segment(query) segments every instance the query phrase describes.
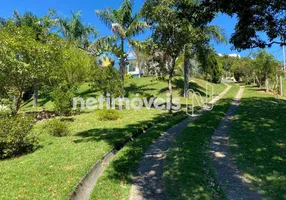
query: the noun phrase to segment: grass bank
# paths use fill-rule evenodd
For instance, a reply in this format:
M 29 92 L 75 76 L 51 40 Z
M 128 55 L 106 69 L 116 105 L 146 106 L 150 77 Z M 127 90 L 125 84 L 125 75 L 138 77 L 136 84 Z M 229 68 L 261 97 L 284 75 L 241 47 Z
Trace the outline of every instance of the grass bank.
M 274 96 L 266 93 L 254 87 L 247 87 L 243 98 L 232 127 L 230 138 L 231 150 L 236 162 L 246 175 L 254 184 L 260 192 L 264 195 L 265 199 L 277 200 L 286 199 L 286 130 L 286 100 L 278 99 Z

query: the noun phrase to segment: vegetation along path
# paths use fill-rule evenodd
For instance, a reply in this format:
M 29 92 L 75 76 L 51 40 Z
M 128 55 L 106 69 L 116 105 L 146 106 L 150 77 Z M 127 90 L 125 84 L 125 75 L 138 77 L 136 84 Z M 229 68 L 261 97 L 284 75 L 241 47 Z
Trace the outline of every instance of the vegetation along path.
M 228 199 L 235 200 L 250 200 L 254 199 L 257 200 L 261 198 L 258 192 L 254 190 L 252 185 L 250 181 L 244 176 L 234 163 L 231 156 L 228 143 L 229 139 L 229 131 L 231 127 L 233 119 L 235 115 L 244 91 L 244 87 L 241 87 L 232 104 L 227 112 L 225 117 L 221 120 L 211 140 L 210 147 L 212 164 L 214 168 L 217 179 Z
M 149 147 L 140 163 L 140 165 L 135 176 L 133 180 L 134 182 L 131 187 L 130 200 L 153 199 L 166 199 L 164 191 L 163 178 L 164 166 L 166 157 L 166 153 L 170 147 L 175 136 L 188 126 L 189 123 L 195 120 L 203 114 L 206 110 L 202 110 L 196 115 L 185 120 L 173 127 L 166 131 L 164 135 L 159 138 L 154 144 Z M 231 86 L 228 86 L 222 93 L 210 102 L 214 104 L 218 101 L 230 90 Z

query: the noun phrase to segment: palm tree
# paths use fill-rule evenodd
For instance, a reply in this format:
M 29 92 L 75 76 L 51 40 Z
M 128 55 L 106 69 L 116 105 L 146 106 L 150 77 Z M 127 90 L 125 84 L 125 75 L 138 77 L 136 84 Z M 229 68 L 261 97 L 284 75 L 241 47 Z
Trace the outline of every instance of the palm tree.
M 71 41 L 76 41 L 78 45 L 78 47 L 87 50 L 89 45 L 89 38 L 92 37 L 96 37 L 98 33 L 97 33 L 96 29 L 89 25 L 84 25 L 82 21 L 81 14 L 80 10 L 76 13 L 73 13 L 71 10 L 72 18 L 68 19 L 62 19 L 62 17 L 59 21 L 59 25 L 61 29 L 61 31 L 65 38 L 66 38 Z
M 192 67 L 196 67 L 194 66 L 198 63 L 195 61 L 195 57 L 197 53 L 198 49 L 207 48 L 204 44 L 209 41 L 212 40 L 216 41 L 218 43 L 226 43 L 227 41 L 226 37 L 223 32 L 223 31 L 220 27 L 216 26 L 207 26 L 201 29 L 200 31 L 202 32 L 203 38 L 204 41 L 200 42 L 198 42 L 195 44 L 186 44 L 183 51 L 184 57 L 184 98 L 188 98 L 189 82 L 189 69 Z
M 103 23 L 112 31 L 114 35 L 112 36 L 101 38 L 92 45 L 90 49 L 95 49 L 102 45 L 102 43 L 109 44 L 110 48 L 115 51 L 115 55 L 119 58 L 120 62 L 120 74 L 122 82 L 124 82 L 125 67 L 127 60 L 127 55 L 124 46 L 126 41 L 130 43 L 132 41 L 132 37 L 144 32 L 145 29 L 149 27 L 147 23 L 140 20 L 140 15 L 138 14 L 133 15 L 133 0 L 124 0 L 118 10 L 114 10 L 108 7 L 105 11 L 95 10 L 96 14 Z M 122 96 L 124 92 L 124 85 L 122 91 Z M 119 41 L 119 45 L 117 44 Z

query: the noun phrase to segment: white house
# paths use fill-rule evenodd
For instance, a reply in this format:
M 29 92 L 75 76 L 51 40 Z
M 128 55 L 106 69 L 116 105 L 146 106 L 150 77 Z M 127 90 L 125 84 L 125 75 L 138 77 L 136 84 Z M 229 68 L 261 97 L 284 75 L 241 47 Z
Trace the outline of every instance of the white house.
M 129 59 L 129 65 L 127 67 L 127 73 L 128 75 L 132 75 L 132 78 L 138 78 L 140 73 L 139 67 L 137 65 L 136 58 L 131 58 L 133 59 Z M 144 74 L 144 70 L 142 70 L 141 73 L 141 78 Z

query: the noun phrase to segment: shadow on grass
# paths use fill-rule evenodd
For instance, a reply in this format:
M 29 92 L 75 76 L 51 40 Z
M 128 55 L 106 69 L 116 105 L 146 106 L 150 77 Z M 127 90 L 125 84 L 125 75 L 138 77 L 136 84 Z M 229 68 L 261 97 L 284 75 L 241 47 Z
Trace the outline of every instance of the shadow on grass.
M 182 79 L 177 78 L 173 80 L 173 89 L 178 91 L 179 94 L 182 98 L 184 95 L 184 80 Z M 192 82 L 189 82 L 189 88 L 194 90 L 195 92 L 199 92 L 202 96 L 206 96 L 205 90 L 206 89 L 200 86 L 196 83 Z M 161 94 L 168 92 L 168 87 L 166 87 L 159 90 L 158 95 Z
M 286 199 L 286 194 L 286 133 L 285 135 L 286 125 L 285 121 L 286 117 L 286 101 L 272 97 L 262 98 L 247 98 L 243 99 L 231 131 L 231 136 L 232 150 L 237 162 L 242 169 L 253 177 L 252 180 L 257 187 L 259 185 L 262 192 L 266 193 L 267 199 Z
M 103 178 L 100 183 L 96 187 L 94 192 L 95 196 L 107 189 L 109 193 L 115 192 L 125 194 L 124 196 L 120 196 L 120 198 L 127 198 L 129 191 L 127 192 L 121 187 L 123 183 L 129 185 L 131 185 L 133 182 L 132 176 L 135 175 L 140 163 L 140 161 L 145 152 L 152 143 L 154 141 L 159 137 L 160 137 L 161 133 L 169 129 L 175 124 L 179 123 L 183 118 L 169 118 L 169 119 L 160 124 L 156 126 L 156 128 L 150 130 L 132 142 L 125 148 L 120 151 L 116 157 L 110 164 L 105 173 Z M 192 193 L 200 194 L 203 197 L 204 194 L 201 188 L 202 186 L 202 180 L 204 176 L 191 170 L 187 168 L 185 168 L 177 172 L 182 175 L 191 174 L 190 179 L 196 177 L 195 180 L 199 180 L 196 185 L 192 189 Z M 174 184 L 175 190 L 180 191 L 182 195 L 186 195 L 186 197 L 190 197 L 192 194 L 187 193 L 191 190 L 180 190 L 181 186 Z M 152 192 L 145 188 L 141 190 L 144 199 L 152 199 L 150 193 Z M 211 133 L 214 131 L 215 126 L 209 125 L 205 123 L 199 126 L 203 129 L 209 129 Z M 219 111 L 220 115 L 224 116 L 224 110 L 227 110 L 228 105 L 219 106 L 215 106 Z M 204 138 L 197 143 L 193 141 L 196 146 L 203 148 L 203 144 L 207 141 L 211 134 L 209 134 L 207 138 L 208 139 Z M 197 154 L 191 151 L 191 155 L 201 161 L 201 159 L 203 152 Z M 185 156 L 182 157 L 178 156 L 179 159 L 177 163 L 184 160 L 188 159 L 187 154 L 190 152 L 186 152 Z M 112 184 L 113 191 L 110 191 L 108 188 L 112 186 L 104 183 Z M 195 168 L 199 168 L 196 162 L 192 162 L 195 166 Z M 149 171 L 142 175 L 150 176 Z M 199 152 L 199 148 L 196 148 L 196 152 Z M 214 120 L 211 118 L 208 119 L 212 122 Z M 153 170 L 154 169 L 159 166 L 153 166 Z M 110 194 L 106 194 L 110 199 Z M 199 137 L 203 134 L 198 133 Z M 191 141 L 183 141 L 187 143 Z M 191 135 L 188 132 L 187 135 Z M 159 157 L 158 160 L 162 160 Z M 173 180 L 177 177 L 173 177 Z M 182 151 L 184 149 L 179 149 Z M 219 110 L 225 109 L 222 111 Z M 201 168 L 198 170 L 202 170 Z
M 269 199 L 285 199 L 286 170 L 285 166 L 286 162 L 286 136 L 285 132 L 286 128 L 285 118 L 286 108 L 286 101 L 275 99 L 277 98 L 244 98 L 238 113 L 237 118 L 234 122 L 231 137 L 231 142 L 234 154 L 237 161 L 242 170 L 255 178 L 251 181 L 260 186 L 263 192 L 268 193 Z M 207 150 L 209 140 L 221 119 L 224 115 L 228 108 L 232 99 L 224 99 L 210 112 L 205 114 L 188 129 L 186 129 L 184 134 L 180 134 L 174 147 L 170 154 L 171 158 L 166 166 L 167 172 L 166 184 L 168 193 L 171 199 L 200 199 L 207 199 L 220 196 L 220 191 L 212 185 L 214 176 L 209 164 Z M 121 198 L 127 198 L 129 193 L 123 186 L 132 184 L 132 175 L 135 174 L 144 153 L 149 146 L 162 132 L 166 130 L 172 118 L 162 123 L 155 128 L 150 130 L 129 144 L 119 152 L 114 160 L 110 164 L 100 182 L 95 188 L 94 195 L 103 194 L 110 196 L 112 192 L 122 194 Z M 151 196 L 142 192 L 146 199 Z
M 150 120 L 141 121 L 141 122 L 134 124 L 129 124 L 127 125 L 123 128 L 118 128 L 92 129 L 85 131 L 77 133 L 75 136 L 79 136 L 80 138 L 73 141 L 74 143 L 78 143 L 95 141 L 99 141 L 103 140 L 116 149 L 120 149 L 124 144 L 130 140 L 130 137 L 135 137 L 139 135 L 155 124 L 163 120 L 165 120 L 171 116 L 173 116 L 169 114 L 165 113 L 157 116 Z
M 154 83 L 148 84 L 138 86 L 137 84 L 133 83 L 125 87 L 125 92 L 126 92 L 125 96 L 128 97 L 130 97 L 132 95 L 141 94 L 146 92 L 147 91 L 153 91 L 157 89 L 151 88 L 149 87 L 157 84 Z

